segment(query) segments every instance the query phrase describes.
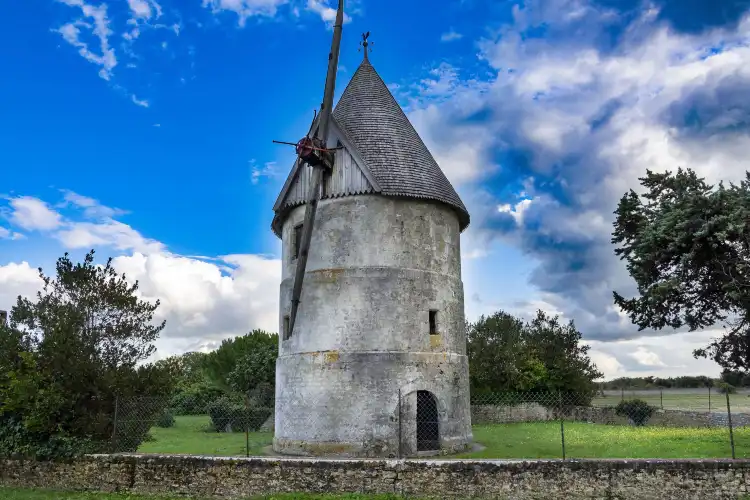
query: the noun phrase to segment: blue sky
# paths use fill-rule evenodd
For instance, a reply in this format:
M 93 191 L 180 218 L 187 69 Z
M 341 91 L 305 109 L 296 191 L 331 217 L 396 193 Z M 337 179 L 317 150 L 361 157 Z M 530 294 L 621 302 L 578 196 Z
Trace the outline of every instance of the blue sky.
M 17 294 L 34 293 L 36 266 L 50 267 L 65 250 L 78 257 L 92 246 L 141 283 L 144 296 L 161 299 L 168 327 L 159 343 L 160 355 L 216 345 L 221 339 L 257 327 L 276 329 L 280 243 L 271 232 L 272 205 L 294 159 L 292 148 L 272 144 L 273 139 L 294 141 L 305 133 L 322 96 L 333 11 L 324 0 L 37 0 L 5 4 L 9 27 L 1 32 L 0 128 L 0 308 L 10 308 Z M 359 33 L 372 31 L 373 62 L 471 211 L 472 225 L 462 237 L 467 316 L 472 319 L 501 308 L 528 317 L 538 307 L 576 321 L 606 375 L 695 372 L 716 374 L 715 365 L 691 359 L 690 352 L 717 332 L 639 332 L 612 306 L 611 290 L 632 294 L 633 286 L 609 244 L 613 205 L 644 171 L 690 166 L 712 180 L 739 178 L 747 168 L 748 108 L 742 89 L 750 84 L 748 3 L 742 1 L 707 7 L 704 2 L 580 0 L 410 2 L 350 0 L 347 9 L 337 88 L 338 97 L 361 60 Z

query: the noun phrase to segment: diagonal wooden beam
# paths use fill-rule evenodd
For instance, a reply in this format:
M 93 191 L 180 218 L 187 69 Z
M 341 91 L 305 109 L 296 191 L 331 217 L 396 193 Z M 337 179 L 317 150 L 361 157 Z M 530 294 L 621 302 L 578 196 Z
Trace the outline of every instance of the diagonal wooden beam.
M 292 335 L 299 306 L 302 288 L 306 267 L 316 210 L 319 199 L 322 169 L 328 167 L 323 164 L 313 165 L 313 169 L 306 207 L 300 246 L 292 293 L 288 335 Z M 321 106 L 320 123 L 315 136 L 319 144 L 326 146 L 327 137 L 332 114 L 333 100 L 340 48 L 344 16 L 344 0 L 339 0 L 337 13 L 326 79 L 323 102 Z

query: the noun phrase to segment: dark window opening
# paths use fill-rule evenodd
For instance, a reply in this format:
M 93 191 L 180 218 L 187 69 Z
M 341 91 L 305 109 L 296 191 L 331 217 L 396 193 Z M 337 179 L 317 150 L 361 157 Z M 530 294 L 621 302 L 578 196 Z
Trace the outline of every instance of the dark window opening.
M 320 197 L 322 199 L 328 196 L 329 189 L 328 184 L 330 177 L 330 172 L 324 170 L 321 174 Z
M 437 317 L 438 311 L 436 310 L 430 310 L 429 313 L 429 329 L 430 335 L 438 335 L 437 321 Z
M 283 319 L 283 340 L 287 340 L 291 337 L 291 333 L 289 330 L 290 322 L 290 318 L 287 314 Z
M 436 397 L 428 391 L 417 391 L 417 451 L 435 451 L 440 449 L 439 420 Z
M 294 227 L 293 240 L 292 259 L 295 260 L 299 257 L 299 254 L 302 241 L 302 231 L 304 225 L 300 224 Z

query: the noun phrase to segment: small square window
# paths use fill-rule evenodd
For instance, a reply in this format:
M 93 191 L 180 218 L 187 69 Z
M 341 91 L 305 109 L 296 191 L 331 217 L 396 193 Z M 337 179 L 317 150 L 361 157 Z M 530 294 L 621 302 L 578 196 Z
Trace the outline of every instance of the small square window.
M 291 337 L 291 332 L 289 331 L 290 321 L 290 316 L 286 315 L 285 315 L 283 319 L 283 337 L 282 335 L 283 340 L 287 340 Z
M 299 253 L 302 241 L 302 231 L 304 225 L 300 224 L 294 227 L 293 238 L 292 247 L 293 245 L 292 252 L 292 259 L 295 260 L 299 257 Z
M 438 335 L 438 310 L 429 310 L 429 329 L 430 335 Z

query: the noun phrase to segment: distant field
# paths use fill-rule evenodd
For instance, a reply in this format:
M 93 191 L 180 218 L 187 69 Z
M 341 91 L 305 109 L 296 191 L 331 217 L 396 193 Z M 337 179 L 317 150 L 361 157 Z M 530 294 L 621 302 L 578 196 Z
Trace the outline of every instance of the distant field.
M 711 458 L 732 457 L 728 432 L 725 428 L 680 428 L 636 427 L 565 422 L 566 457 L 571 458 Z M 533 422 L 487 425 L 473 426 L 474 440 L 485 448 L 459 456 L 463 458 L 557 458 L 562 456 L 560 422 Z M 186 454 L 224 456 L 245 456 L 245 434 L 206 432 L 209 421 L 207 416 L 177 417 L 175 427 L 168 429 L 152 428 L 153 440 L 142 444 L 138 451 L 142 453 L 165 454 Z M 250 456 L 263 455 L 272 442 L 272 433 L 249 433 Z M 737 457 L 750 457 L 750 428 L 739 428 L 734 431 Z
M 704 411 L 720 412 L 725 413 L 727 409 L 725 395 L 719 393 L 717 389 L 712 389 L 710 393 L 708 389 L 691 389 L 638 390 L 604 390 L 605 397 L 596 397 L 592 404 L 599 406 L 615 405 L 623 398 L 628 399 L 637 398 L 645 401 L 652 405 L 666 409 L 674 409 Z M 750 412 L 750 391 L 744 389 L 730 396 L 730 406 L 733 412 Z

